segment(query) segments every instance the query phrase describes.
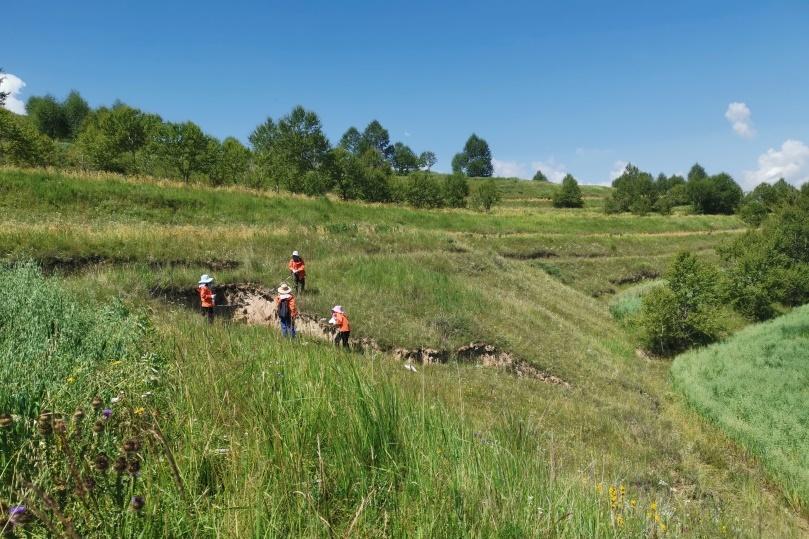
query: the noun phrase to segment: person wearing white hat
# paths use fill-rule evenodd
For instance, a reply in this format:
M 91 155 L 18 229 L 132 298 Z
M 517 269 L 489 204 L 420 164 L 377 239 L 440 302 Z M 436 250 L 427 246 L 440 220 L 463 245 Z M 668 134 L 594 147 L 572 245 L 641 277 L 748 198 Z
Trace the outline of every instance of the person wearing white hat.
M 289 262 L 288 265 L 292 277 L 294 281 L 296 292 L 299 295 L 303 293 L 305 289 L 305 280 L 306 274 L 304 261 L 300 255 L 299 251 L 295 250 L 292 254 L 292 257 Z
M 337 331 L 334 341 L 335 345 L 338 347 L 342 345 L 345 349 L 349 347 L 349 340 L 351 329 L 349 320 L 342 306 L 337 305 L 332 308 L 332 317 L 329 322 L 336 327 Z
M 213 323 L 215 300 L 215 295 L 212 290 L 210 285 L 215 279 L 207 274 L 203 274 L 200 279 L 198 285 L 198 292 L 200 299 L 202 313 L 207 319 L 209 323 Z
M 296 305 L 295 297 L 292 293 L 292 289 L 284 282 L 277 290 L 278 293 L 275 298 L 276 311 L 280 322 L 282 336 L 288 337 L 292 338 L 296 336 L 295 321 L 297 317 L 298 313 Z

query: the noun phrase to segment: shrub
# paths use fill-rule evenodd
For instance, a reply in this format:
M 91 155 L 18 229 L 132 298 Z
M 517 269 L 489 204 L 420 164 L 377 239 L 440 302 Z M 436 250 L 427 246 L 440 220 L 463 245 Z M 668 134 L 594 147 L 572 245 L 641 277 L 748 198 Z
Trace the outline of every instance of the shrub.
M 553 206 L 557 208 L 581 208 L 584 204 L 581 191 L 576 180 L 572 175 L 568 174 L 564 178 L 560 189 L 555 192 L 553 196 Z
M 681 253 L 676 259 L 667 275 L 667 284 L 651 290 L 644 298 L 639 320 L 643 344 L 646 349 L 661 355 L 672 355 L 693 346 L 708 344 L 717 340 L 724 330 L 719 311 L 719 299 L 717 283 L 717 272 L 690 253 Z
M 443 184 L 443 194 L 446 205 L 450 207 L 458 208 L 466 206 L 466 198 L 469 194 L 469 186 L 465 176 L 458 174 L 453 174 L 446 177 Z
M 425 172 L 413 172 L 408 178 L 406 186 L 405 194 L 407 202 L 416 208 L 438 208 L 444 206 L 444 198 L 441 187 L 433 174 Z
M 473 208 L 482 211 L 489 211 L 500 199 L 500 195 L 497 190 L 497 187 L 494 181 L 490 179 L 480 184 L 473 194 L 471 202 Z

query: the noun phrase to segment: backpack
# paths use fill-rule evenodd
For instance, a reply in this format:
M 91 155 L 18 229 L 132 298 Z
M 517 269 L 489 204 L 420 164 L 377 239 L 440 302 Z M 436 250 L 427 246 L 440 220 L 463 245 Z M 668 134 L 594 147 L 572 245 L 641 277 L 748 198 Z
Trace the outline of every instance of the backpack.
M 278 308 L 278 315 L 280 319 L 286 322 L 291 319 L 291 312 L 289 304 L 289 298 L 280 300 Z

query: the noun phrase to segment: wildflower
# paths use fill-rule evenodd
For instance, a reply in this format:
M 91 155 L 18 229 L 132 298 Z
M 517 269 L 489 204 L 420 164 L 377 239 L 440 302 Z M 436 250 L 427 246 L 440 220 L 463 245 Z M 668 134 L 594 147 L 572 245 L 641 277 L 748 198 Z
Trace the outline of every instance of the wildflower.
M 657 504 L 656 501 L 653 500 L 650 504 L 649 508 L 652 512 L 656 512 L 657 508 Z
M 94 410 L 97 410 L 102 406 L 103 402 L 101 398 L 97 395 L 92 399 L 91 404 Z
M 131 499 L 130 505 L 133 511 L 140 512 L 143 508 L 145 504 L 145 500 L 143 496 L 133 496 Z
M 661 523 L 660 522 L 659 527 L 661 534 L 665 534 L 667 530 L 667 526 L 665 523 Z
M 144 407 L 136 407 L 134 410 L 134 414 L 140 416 L 142 416 L 145 412 L 145 411 Z
M 22 525 L 30 521 L 31 517 L 30 513 L 27 510 L 25 505 L 17 505 L 9 508 L 8 515 L 9 513 L 9 522 L 15 525 Z
M 133 453 L 139 451 L 139 444 L 138 440 L 134 439 L 130 439 L 125 441 L 123 445 L 123 451 L 127 453 Z
M 622 515 L 617 515 L 616 518 L 615 522 L 616 524 L 619 528 L 624 526 L 624 519 Z
M 105 420 L 108 420 L 111 416 L 113 412 L 112 411 L 110 408 L 105 408 L 102 412 L 102 414 Z
M 630 505 L 633 509 L 636 508 L 637 504 L 637 500 L 635 499 L 631 499 L 630 501 Z
M 9 428 L 13 425 L 13 421 L 12 417 L 8 414 L 4 414 L 0 415 L 0 428 L 5 429 L 5 428 Z
M 622 483 L 620 486 L 620 492 L 621 498 L 625 497 L 626 491 L 626 489 L 624 485 Z
M 113 468 L 118 474 L 122 473 L 127 469 L 127 465 L 126 457 L 122 456 L 123 455 L 117 457 L 114 463 Z
M 95 457 L 95 469 L 100 472 L 104 472 L 108 470 L 109 466 L 109 458 L 103 453 L 101 453 Z
M 601 494 L 603 491 L 603 485 L 602 483 L 598 483 L 596 486 L 596 489 L 597 493 Z

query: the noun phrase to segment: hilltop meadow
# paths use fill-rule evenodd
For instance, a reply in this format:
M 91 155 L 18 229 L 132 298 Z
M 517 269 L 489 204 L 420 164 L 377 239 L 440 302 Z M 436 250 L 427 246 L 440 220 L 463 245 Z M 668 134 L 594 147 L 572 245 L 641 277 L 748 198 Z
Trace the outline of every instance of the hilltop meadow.
M 3 380 L 29 380 L 3 398 L 12 426 L 5 432 L 0 499 L 37 509 L 28 533 L 65 535 L 200 536 L 759 537 L 801 537 L 807 534 L 804 492 L 779 488 L 776 475 L 720 419 L 704 421 L 697 398 L 679 389 L 688 371 L 680 367 L 673 387 L 669 359 L 642 352 L 631 313 L 616 321 L 614 303 L 628 296 L 628 313 L 637 311 L 637 285 L 656 288 L 682 250 L 697 253 L 702 261 L 719 261 L 722 249 L 746 233 L 747 225 L 735 215 L 605 213 L 610 188 L 583 187 L 583 209 L 552 208 L 556 184 L 494 179 L 500 201 L 489 213 L 463 209 L 423 209 L 342 200 L 334 194 L 315 198 L 237 186 L 212 186 L 145 177 L 5 168 L 0 171 L 0 253 L 5 261 L 2 277 L 10 293 L 0 310 L 3 331 L 1 352 Z M 353 339 L 373 339 L 380 351 L 345 353 L 312 336 L 288 343 L 272 327 L 231 321 L 224 312 L 211 327 L 178 296 L 192 292 L 201 273 L 214 274 L 217 286 L 241 284 L 272 289 L 287 277 L 286 263 L 293 248 L 306 258 L 309 291 L 300 298 L 302 312 L 321 318 L 337 302 L 351 315 Z M 456 358 L 451 352 L 471 342 L 487 343 L 529 366 L 539 377 Z M 447 363 L 414 363 L 414 373 L 387 350 L 429 348 L 450 353 Z M 747 323 L 736 316 L 730 329 Z M 79 407 L 87 419 L 71 418 Z

